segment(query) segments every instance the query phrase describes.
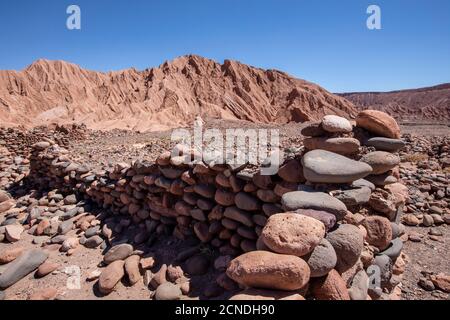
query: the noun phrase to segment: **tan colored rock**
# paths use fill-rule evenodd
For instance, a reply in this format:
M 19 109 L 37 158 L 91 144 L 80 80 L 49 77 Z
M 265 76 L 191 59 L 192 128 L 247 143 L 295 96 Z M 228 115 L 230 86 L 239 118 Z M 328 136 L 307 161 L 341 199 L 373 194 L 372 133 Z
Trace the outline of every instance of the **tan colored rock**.
M 102 272 L 100 276 L 98 281 L 98 285 L 99 289 L 102 294 L 108 294 L 112 292 L 117 283 L 121 280 L 124 275 L 124 261 L 120 260 L 116 260 L 108 265 Z
M 3 213 L 7 211 L 13 207 L 14 207 L 15 203 L 16 202 L 12 199 L 11 199 L 0 203 L 0 213 Z
M 58 269 L 61 266 L 57 263 L 53 262 L 43 262 L 45 263 L 41 264 L 37 270 L 35 275 L 39 278 L 44 277 L 54 271 Z
M 10 242 L 16 242 L 20 240 L 21 239 L 21 235 L 24 230 L 24 228 L 20 225 L 7 225 L 5 228 L 5 233 L 6 239 Z
M 0 190 L 0 203 L 6 202 L 6 201 L 11 199 L 10 195 L 6 192 L 2 190 Z
M 13 261 L 17 258 L 23 253 L 25 249 L 22 247 L 16 247 L 14 248 L 10 248 L 5 250 L 0 253 L 0 264 L 6 264 Z
M 282 213 L 273 215 L 268 219 L 267 223 L 262 232 L 261 237 L 267 247 L 269 247 L 273 252 L 298 256 L 303 256 L 311 252 L 318 245 L 325 235 L 325 227 L 323 223 L 313 218 L 291 212 L 292 213 Z
M 405 255 L 403 252 L 396 260 L 394 265 L 393 268 L 392 273 L 395 275 L 400 275 L 404 273 L 405 272 L 407 261 L 406 263 Z
M 303 142 L 306 149 L 311 150 L 320 149 L 325 150 L 339 154 L 344 155 L 350 155 L 355 154 L 359 152 L 360 143 L 357 139 L 353 138 L 343 138 L 314 137 L 310 138 L 306 138 Z
M 130 255 L 125 261 L 124 265 L 125 271 L 128 277 L 128 279 L 131 285 L 133 285 L 137 283 L 142 277 L 140 272 L 140 268 L 139 263 L 140 265 L 140 256 L 136 255 Z
M 444 273 L 440 273 L 436 275 L 432 275 L 430 278 L 434 285 L 441 290 L 447 293 L 450 293 L 450 275 L 442 274 Z
M 302 288 L 308 283 L 310 276 L 310 272 L 309 267 L 303 259 L 295 256 L 277 254 L 265 251 L 253 251 L 244 254 L 232 260 L 227 270 L 227 275 L 239 284 L 250 287 L 280 290 L 297 290 Z
M 406 203 L 406 202 L 409 198 L 409 196 L 408 187 L 401 183 L 394 183 L 392 184 L 387 185 L 383 188 L 388 191 L 394 196 L 396 200 L 396 204 L 398 205 L 402 203 Z
M 390 116 L 382 111 L 372 110 L 364 110 L 357 115 L 356 122 L 357 126 L 363 128 L 372 133 L 382 137 L 397 139 L 401 137 L 400 129 L 395 119 Z
M 416 226 L 420 224 L 422 222 L 419 219 L 419 218 L 412 214 L 407 214 L 402 217 L 402 219 L 403 223 L 409 226 Z
M 183 279 L 184 275 L 183 269 L 179 266 L 175 266 L 169 265 L 167 269 L 166 276 L 167 274 L 167 280 L 173 283 L 177 283 Z

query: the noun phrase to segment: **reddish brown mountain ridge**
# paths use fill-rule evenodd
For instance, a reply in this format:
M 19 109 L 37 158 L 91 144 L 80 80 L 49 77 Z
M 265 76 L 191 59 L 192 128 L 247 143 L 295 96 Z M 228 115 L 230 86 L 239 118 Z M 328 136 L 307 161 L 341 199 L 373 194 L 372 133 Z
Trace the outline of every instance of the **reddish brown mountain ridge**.
M 23 71 L 0 71 L 0 122 L 5 126 L 22 125 L 27 127 L 53 123 L 83 123 L 93 129 L 111 129 L 116 128 L 140 130 L 159 130 L 189 125 L 198 116 L 235 120 L 239 119 L 263 123 L 283 123 L 316 120 L 329 113 L 352 117 L 357 113 L 352 103 L 312 83 L 294 78 L 283 72 L 256 68 L 235 61 L 225 60 L 222 65 L 212 60 L 189 54 L 163 64 L 161 66 L 141 71 L 134 69 L 106 73 L 85 70 L 74 64 L 61 61 L 38 60 Z
M 450 83 L 437 85 L 437 86 L 406 90 L 402 90 L 389 92 L 371 92 L 349 93 L 344 93 L 340 95 L 354 103 L 358 109 L 375 109 L 387 112 L 402 122 L 415 121 L 446 122 L 450 121 Z

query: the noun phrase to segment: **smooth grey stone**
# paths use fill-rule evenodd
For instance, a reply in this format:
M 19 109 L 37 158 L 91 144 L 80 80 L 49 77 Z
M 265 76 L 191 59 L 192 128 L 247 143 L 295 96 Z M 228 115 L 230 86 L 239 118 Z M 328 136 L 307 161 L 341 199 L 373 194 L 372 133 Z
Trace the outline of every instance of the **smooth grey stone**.
M 376 255 L 374 261 L 374 265 L 378 266 L 380 269 L 381 287 L 383 288 L 389 285 L 389 282 L 392 275 L 393 264 L 392 261 L 387 255 L 382 254 L 380 255 Z
M 51 239 L 51 243 L 56 244 L 62 244 L 67 238 L 67 236 L 63 235 L 58 235 L 52 238 Z
M 377 150 L 381 151 L 396 152 L 405 147 L 405 143 L 403 140 L 399 139 L 393 139 L 382 137 L 375 137 L 367 140 L 364 143 L 365 146 L 369 146 L 373 147 Z
M 350 186 L 353 188 L 367 187 L 372 191 L 373 191 L 377 188 L 376 187 L 372 182 L 368 181 L 365 179 L 360 179 L 353 181 Z
M 334 193 L 334 197 L 338 199 L 344 203 L 347 207 L 352 207 L 365 204 L 369 201 L 371 194 L 371 190 L 367 187 L 363 187 L 356 189 L 342 190 L 335 194 Z
M 344 203 L 337 199 L 325 193 L 319 192 L 313 192 L 296 191 L 292 192 L 289 192 L 283 195 L 282 198 L 281 203 L 285 211 L 295 211 L 299 209 L 311 209 L 321 211 L 326 211 L 335 215 L 337 220 L 339 221 L 343 219 L 347 212 L 347 208 Z
M 326 275 L 336 266 L 337 260 L 336 252 L 330 242 L 324 238 L 314 249 L 309 256 L 305 257 L 305 260 L 308 264 L 310 268 L 311 273 L 310 277 L 321 277 Z
M 387 172 L 391 170 L 400 163 L 400 159 L 397 155 L 382 151 L 376 151 L 364 155 L 360 160 L 360 162 L 368 164 L 372 169 L 372 175 L 379 175 Z
M 48 253 L 42 250 L 32 249 L 24 253 L 8 265 L 8 267 L 0 276 L 0 289 L 5 289 L 9 287 L 14 284 L 39 267 L 48 257 Z
M 0 291 L 0 301 L 3 300 L 5 300 L 5 293 L 2 291 Z
M 335 250 L 337 257 L 337 263 L 335 268 L 338 272 L 342 273 L 346 271 L 352 267 L 358 260 L 360 256 L 363 249 L 364 243 L 364 239 L 358 227 L 350 224 L 342 224 L 335 230 L 327 234 L 326 238 L 331 244 Z
M 392 239 L 398 238 L 401 234 L 401 232 L 399 224 L 395 223 L 396 222 L 391 222 L 392 235 Z
M 83 245 L 86 243 L 87 238 L 83 235 L 84 236 L 80 237 L 79 242 L 82 246 Z
M 83 245 L 87 248 L 92 248 L 90 249 L 96 248 L 102 244 L 103 240 L 100 236 L 96 235 L 98 236 L 94 236 L 87 239 L 86 240 Z
M 49 239 L 47 236 L 35 236 L 32 241 L 33 244 L 40 245 L 45 242 Z
M 396 260 L 399 256 L 400 255 L 403 248 L 403 241 L 399 238 L 395 238 L 397 239 L 392 240 L 388 248 L 381 252 L 379 253 L 382 254 L 387 255 L 392 261 L 396 261 Z
M 18 220 L 15 218 L 9 218 L 5 220 L 2 224 L 2 226 L 6 226 L 11 225 L 18 224 Z
M 67 196 L 64 198 L 64 203 L 67 205 L 76 204 L 77 202 L 77 200 L 76 195 L 72 194 Z
M 323 150 L 314 150 L 305 154 L 302 159 L 304 175 L 308 181 L 316 183 L 335 183 L 339 184 L 344 183 L 350 183 L 356 180 L 363 178 L 372 172 L 371 166 L 363 162 L 353 160 L 335 153 Z
M 59 226 L 58 227 L 58 233 L 62 235 L 66 234 L 67 233 L 72 230 L 74 225 L 73 222 L 74 221 L 69 220 L 61 222 Z
M 96 235 L 100 233 L 100 226 L 98 225 L 93 227 L 92 227 L 86 230 L 85 233 L 85 237 L 88 238 L 89 238 Z
M 68 220 L 72 218 L 78 214 L 79 213 L 79 209 L 80 208 L 76 207 L 72 209 L 71 209 L 64 213 L 60 216 L 61 220 Z

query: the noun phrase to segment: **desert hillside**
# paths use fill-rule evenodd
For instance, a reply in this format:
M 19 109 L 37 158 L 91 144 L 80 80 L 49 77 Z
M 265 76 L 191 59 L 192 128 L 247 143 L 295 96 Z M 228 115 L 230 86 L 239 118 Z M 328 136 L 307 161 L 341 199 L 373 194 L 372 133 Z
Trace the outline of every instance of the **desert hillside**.
M 341 95 L 355 104 L 360 109 L 376 109 L 384 111 L 404 122 L 413 121 L 446 121 L 450 120 L 450 83 L 430 87 L 416 89 L 387 92 L 372 92 L 350 93 L 345 93 Z
M 330 113 L 352 117 L 356 111 L 352 103 L 343 98 L 328 92 L 317 85 L 306 81 L 294 78 L 283 72 L 256 68 L 234 61 L 225 60 L 223 64 L 198 56 L 190 55 L 181 57 L 157 67 L 141 71 L 134 69 L 105 73 L 85 70 L 74 64 L 61 61 L 38 60 L 23 71 L 0 71 L 0 121 L 5 125 L 23 125 L 27 127 L 44 124 L 57 123 L 83 123 L 94 129 L 111 129 L 115 128 L 153 131 L 187 125 L 198 115 L 205 117 L 233 120 L 238 119 L 264 123 L 276 123 L 301 122 L 320 119 L 323 115 Z

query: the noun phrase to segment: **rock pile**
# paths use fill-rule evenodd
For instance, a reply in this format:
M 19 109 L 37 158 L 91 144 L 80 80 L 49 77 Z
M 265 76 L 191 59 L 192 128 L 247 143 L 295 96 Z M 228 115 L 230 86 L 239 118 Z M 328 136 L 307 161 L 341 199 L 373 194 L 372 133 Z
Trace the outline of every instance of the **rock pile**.
M 286 192 L 281 197 L 282 208 L 286 213 L 275 213 L 269 217 L 258 239 L 256 251 L 244 254 L 233 260 L 227 270 L 227 275 L 246 289 L 232 299 L 265 298 L 300 299 L 304 297 L 316 299 L 345 300 L 387 299 L 395 297 L 394 289 L 400 282 L 404 267 L 404 258 L 401 254 L 403 243 L 400 238 L 405 228 L 399 223 L 407 195 L 407 188 L 398 182 L 400 158 L 394 153 L 405 145 L 399 138 L 400 131 L 395 121 L 384 113 L 365 111 L 360 114 L 356 120 L 357 127 L 353 127 L 348 120 L 335 116 L 325 116 L 320 123 L 313 124 L 303 129 L 302 134 L 309 137 L 305 139 L 306 152 L 300 159 L 305 184 L 297 184 L 298 191 Z M 280 290 L 290 292 L 280 296 Z M 378 276 L 374 278 L 373 269 Z
M 71 141 L 84 139 L 86 136 L 87 130 L 84 125 L 71 124 L 70 125 L 39 126 L 29 130 L 27 130 L 20 128 L 0 128 L 0 146 L 4 146 L 13 154 L 17 156 L 28 157 L 30 151 L 33 144 L 43 140 L 50 139 L 59 145 L 64 147 L 68 146 Z
M 405 211 L 403 222 L 410 226 L 417 226 L 432 227 L 450 223 L 450 156 L 450 138 L 437 136 L 427 137 L 422 137 L 406 135 L 405 139 L 408 143 L 406 149 L 399 153 L 403 163 L 400 169 L 400 175 L 404 183 L 408 186 L 409 194 L 406 202 Z
M 386 299 L 400 281 L 404 266 L 401 236 L 404 231 L 399 221 L 408 193 L 399 182 L 399 157 L 393 153 L 404 144 L 397 136 L 398 127 L 387 114 L 362 112 L 354 127 L 347 119 L 335 116 L 325 116 L 321 122 L 307 127 L 302 133 L 308 137 L 305 142 L 306 153 L 289 154 L 275 175 L 264 175 L 257 169 L 215 163 L 180 145 L 158 157 L 155 163 L 141 160 L 93 170 L 86 165 L 73 162 L 68 151 L 53 140 L 47 139 L 34 143 L 30 155 L 30 171 L 27 178 L 28 187 L 35 190 L 33 197 L 23 195 L 7 209 L 0 234 L 5 241 L 15 241 L 25 229 L 46 247 L 57 245 L 59 250 L 70 255 L 81 245 L 90 248 L 110 248 L 103 261 L 106 267 L 91 279 L 98 278 L 99 291 L 108 295 L 125 275 L 132 283 L 142 278 L 155 289 L 154 296 L 158 299 L 174 299 L 187 292 L 185 274 L 193 275 L 206 272 L 210 263 L 195 255 L 198 246 L 188 253 L 180 253 L 179 261 L 186 261 L 183 271 L 163 264 L 157 272 L 143 271 L 154 267 L 154 262 L 139 249 L 139 245 L 151 243 L 157 235 L 170 234 L 183 241 L 195 236 L 201 242 L 217 249 L 220 255 L 213 264 L 218 273 L 215 284 L 208 288 L 207 296 L 216 296 L 220 290 L 234 291 L 239 285 L 246 288 L 233 298 L 314 299 Z M 115 235 L 127 233 L 127 244 L 116 243 Z M 366 284 L 374 269 L 379 281 L 372 285 Z M 3 202 L 11 201 L 5 193 Z

